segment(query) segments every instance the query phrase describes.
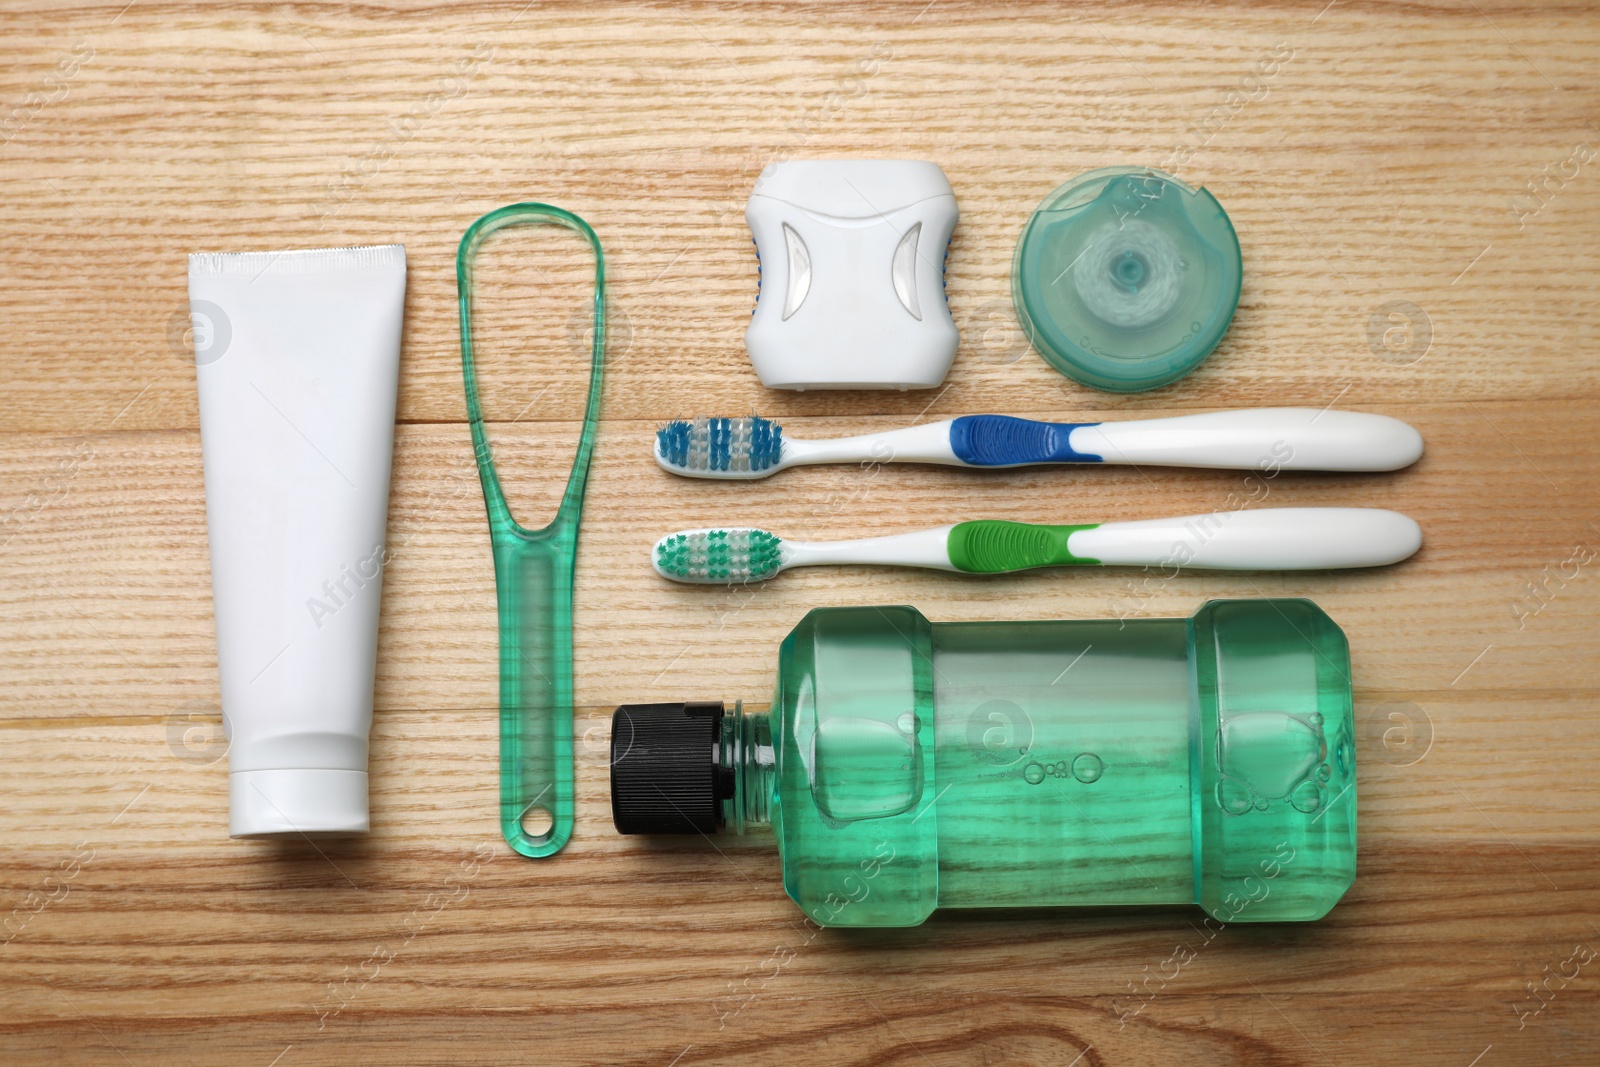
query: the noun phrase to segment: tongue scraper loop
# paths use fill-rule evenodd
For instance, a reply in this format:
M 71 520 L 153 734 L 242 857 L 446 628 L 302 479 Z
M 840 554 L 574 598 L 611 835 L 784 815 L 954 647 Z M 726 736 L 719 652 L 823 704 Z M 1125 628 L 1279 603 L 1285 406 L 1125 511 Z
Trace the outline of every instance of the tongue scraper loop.
M 488 515 L 496 576 L 500 639 L 501 828 L 506 841 L 516 852 L 535 859 L 555 854 L 571 839 L 574 815 L 572 632 L 573 576 L 580 515 L 598 419 L 604 347 L 604 265 L 600 241 L 585 220 L 562 209 L 538 203 L 517 203 L 500 208 L 479 218 L 464 234 L 456 255 L 463 371 L 470 427 Z M 591 372 L 581 434 L 571 472 L 555 518 L 539 530 L 522 527 L 511 515 L 492 458 L 478 394 L 471 340 L 472 263 L 481 239 L 502 227 L 532 223 L 558 224 L 578 232 L 593 249 L 595 262 Z M 533 827 L 540 811 L 549 815 L 548 827 Z

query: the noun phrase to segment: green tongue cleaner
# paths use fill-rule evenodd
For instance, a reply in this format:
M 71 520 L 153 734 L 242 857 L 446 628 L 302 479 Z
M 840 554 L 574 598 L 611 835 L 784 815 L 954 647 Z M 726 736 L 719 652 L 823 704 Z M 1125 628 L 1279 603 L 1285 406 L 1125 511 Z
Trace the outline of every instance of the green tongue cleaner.
M 1239 243 L 1226 213 L 1208 191 L 1191 187 L 1169 175 L 1149 169 L 1109 168 L 1089 172 L 1058 188 L 1036 209 L 1018 244 L 1011 278 L 1017 313 L 1034 346 L 1053 367 L 1083 384 L 1110 391 L 1141 391 L 1165 385 L 1190 372 L 1212 352 L 1226 331 L 1238 302 L 1242 272 Z
M 570 212 L 544 204 L 522 203 L 499 208 L 476 221 L 463 235 L 457 256 L 460 332 L 466 400 L 475 454 L 485 499 L 495 566 L 500 640 L 501 827 L 504 838 L 517 853 L 535 858 L 553 855 L 571 839 L 574 815 L 572 621 L 575 554 L 585 485 L 597 427 L 604 346 L 604 266 L 600 241 L 586 222 Z M 502 227 L 528 224 L 555 224 L 574 230 L 586 240 L 594 252 L 593 337 L 589 386 L 578 447 L 558 511 L 551 523 L 539 529 L 524 528 L 513 518 L 496 471 L 480 405 L 471 342 L 472 264 L 481 240 Z

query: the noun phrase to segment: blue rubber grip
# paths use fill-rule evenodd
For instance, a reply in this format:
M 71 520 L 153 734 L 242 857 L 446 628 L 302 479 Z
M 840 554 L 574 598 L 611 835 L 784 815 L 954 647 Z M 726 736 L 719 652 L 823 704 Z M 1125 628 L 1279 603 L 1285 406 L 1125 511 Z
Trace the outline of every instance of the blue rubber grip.
M 1071 431 L 1079 427 L 1100 425 L 1097 423 L 1051 423 L 998 415 L 960 416 L 953 420 L 950 432 L 950 445 L 956 456 L 965 463 L 976 466 L 1006 466 L 1035 463 L 1103 463 L 1103 456 L 1075 451 L 1069 444 Z

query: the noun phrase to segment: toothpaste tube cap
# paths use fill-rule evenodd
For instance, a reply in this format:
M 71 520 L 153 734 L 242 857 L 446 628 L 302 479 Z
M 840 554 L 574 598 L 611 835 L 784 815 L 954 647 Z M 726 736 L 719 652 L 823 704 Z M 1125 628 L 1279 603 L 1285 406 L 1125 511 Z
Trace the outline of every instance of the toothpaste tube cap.
M 237 837 L 284 835 L 366 833 L 369 829 L 368 776 L 366 771 L 321 768 L 238 771 L 230 774 L 230 836 Z

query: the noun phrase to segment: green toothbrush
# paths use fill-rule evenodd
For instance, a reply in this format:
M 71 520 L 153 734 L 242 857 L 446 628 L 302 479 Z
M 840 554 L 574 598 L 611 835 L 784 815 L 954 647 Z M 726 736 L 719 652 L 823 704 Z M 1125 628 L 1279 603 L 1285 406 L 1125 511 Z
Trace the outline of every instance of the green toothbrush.
M 1363 508 L 1282 508 L 1218 512 L 1173 518 L 1080 525 L 1046 525 L 997 520 L 981 520 L 881 537 L 831 542 L 792 542 L 761 529 L 738 527 L 697 529 L 671 534 L 657 541 L 652 554 L 654 569 L 664 577 L 686 583 L 733 584 L 767 580 L 792 567 L 838 564 L 908 566 L 968 573 L 1004 573 L 1051 566 L 1108 565 L 1247 570 L 1300 570 L 1382 566 L 1408 558 L 1421 546 L 1422 532 L 1412 519 L 1390 510 Z

